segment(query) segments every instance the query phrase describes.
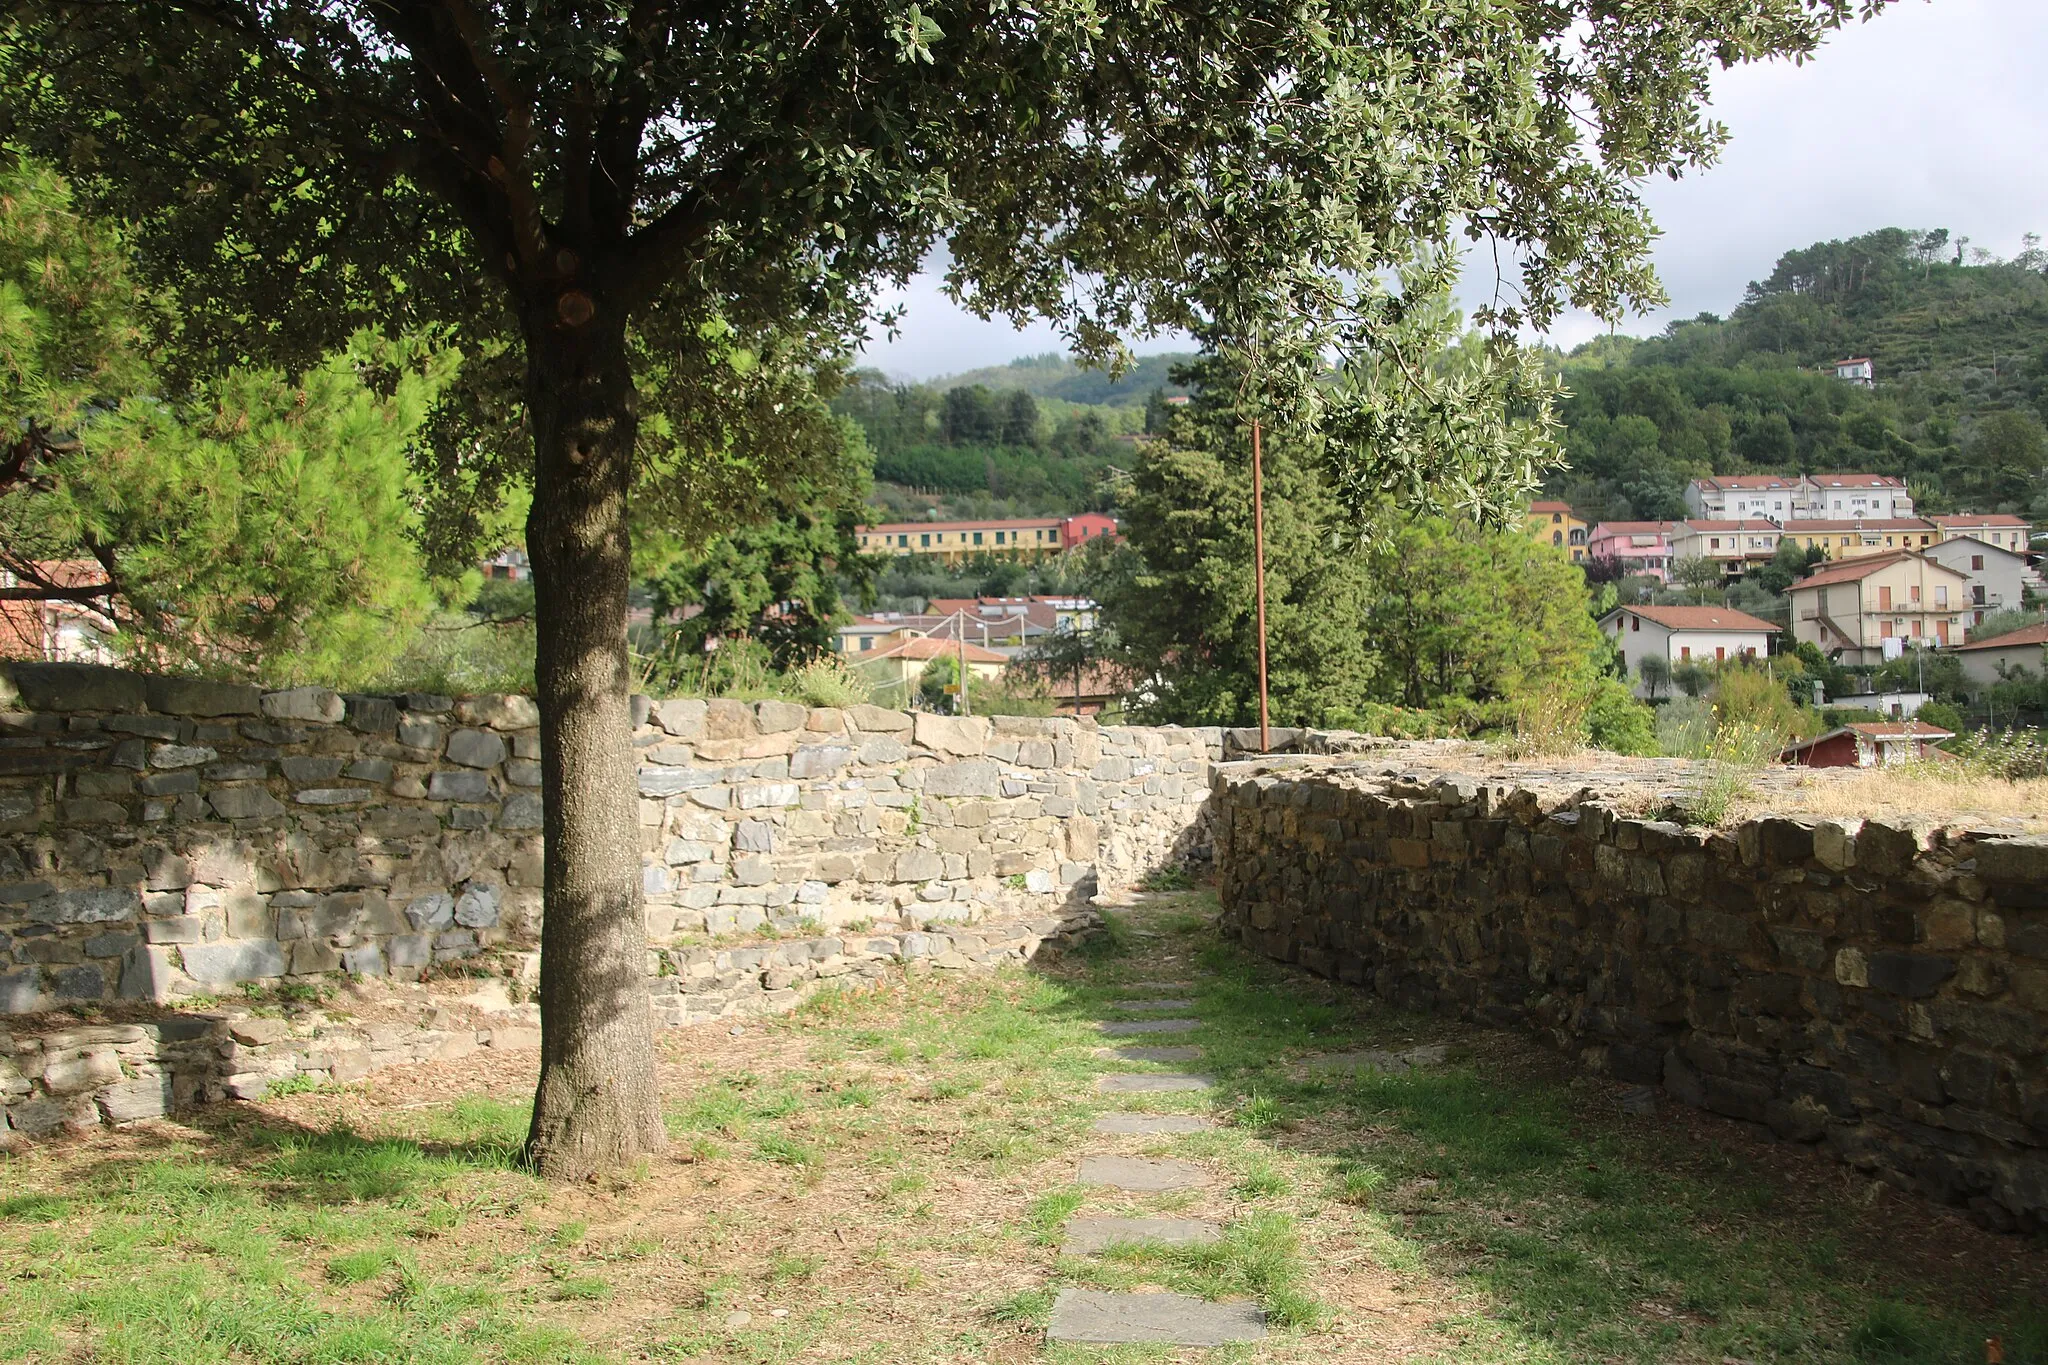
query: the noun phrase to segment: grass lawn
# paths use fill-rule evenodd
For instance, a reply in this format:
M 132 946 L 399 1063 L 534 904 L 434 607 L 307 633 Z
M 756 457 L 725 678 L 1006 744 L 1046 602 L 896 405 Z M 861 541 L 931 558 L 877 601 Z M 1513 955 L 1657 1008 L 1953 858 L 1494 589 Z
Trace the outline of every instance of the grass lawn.
M 0 1360 L 124 1362 L 1038 1361 L 1847 1362 L 1981 1362 L 1994 1334 L 2009 1365 L 2048 1365 L 2048 1245 L 1991 1234 L 1799 1149 L 1755 1141 L 1734 1124 L 1681 1110 L 1624 1115 L 1615 1086 L 1582 1077 L 1525 1039 L 1397 1012 L 1217 943 L 1207 893 L 1187 890 L 1114 913 L 1112 936 L 1068 961 L 990 978 L 925 977 L 866 995 L 822 998 L 780 1021 L 673 1032 L 662 1039 L 672 1155 L 611 1184 L 552 1189 L 517 1169 L 532 1056 L 479 1056 L 0 1157 Z M 1206 1352 L 1045 1350 L 1042 1327 L 1060 1285 L 1160 1289 L 1262 1303 L 1276 1331 L 1260 1346 Z M 1061 1256 L 1061 1225 L 1074 1213 L 1171 1213 L 1224 1226 L 1216 1246 Z M 1125 1195 L 1073 1185 L 1077 1157 L 1098 1151 L 1198 1161 L 1215 1181 L 1194 1192 Z M 1196 1033 L 1103 1040 L 1097 1020 L 1149 1018 L 1112 1002 L 1168 995 L 1195 1000 Z M 1398 1075 L 1320 1071 L 1304 1061 L 1319 1053 L 1447 1044 L 1446 1062 Z M 1091 1121 L 1110 1109 L 1214 1113 L 1222 1128 L 1165 1138 L 1095 1136 Z M 1098 1096 L 1099 1073 L 1149 1069 L 1213 1074 L 1216 1091 Z M 1202 1046 L 1200 1062 L 1125 1062 L 1102 1051 L 1108 1043 Z

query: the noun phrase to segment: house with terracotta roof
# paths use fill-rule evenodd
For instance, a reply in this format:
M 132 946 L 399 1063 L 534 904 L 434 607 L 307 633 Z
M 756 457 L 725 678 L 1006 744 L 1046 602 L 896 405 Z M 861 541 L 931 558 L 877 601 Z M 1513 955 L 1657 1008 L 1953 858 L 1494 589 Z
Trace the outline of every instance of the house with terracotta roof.
M 1809 740 L 1789 746 L 1780 754 L 1780 761 L 1797 766 L 1820 767 L 1872 767 L 1934 757 L 1940 752 L 1933 746 L 1953 737 L 1953 732 L 1922 721 L 1906 719 L 1893 720 L 1852 723 Z
M 1776 551 L 1783 530 L 1778 523 L 1767 519 L 1718 520 L 1701 518 L 1678 522 L 1671 536 L 1674 560 L 1704 559 L 1719 565 L 1725 577 L 1734 577 L 1767 564 Z
M 984 557 L 1024 559 L 1060 553 L 1103 538 L 1114 539 L 1118 533 L 1116 519 L 1103 513 L 1087 512 L 1065 517 L 888 523 L 856 527 L 856 534 L 861 551 L 872 554 L 934 558 L 949 564 Z
M 1940 529 L 1945 539 L 1969 537 L 2000 548 L 2023 554 L 2030 548 L 2032 525 L 2024 519 L 2010 514 L 1950 514 L 1930 518 Z
M 1694 479 L 1687 487 L 1684 496 L 1690 519 L 1717 521 L 1765 518 L 1780 520 L 1799 515 L 1805 491 L 1802 479 L 1796 475 L 1762 474 L 1758 475 L 1723 475 Z
M 1660 657 L 1668 668 L 1683 663 L 1725 662 L 1730 659 L 1767 655 L 1771 636 L 1781 631 L 1779 626 L 1725 606 L 1620 606 L 1601 618 L 1600 628 L 1617 647 L 1640 696 L 1650 696 L 1650 687 L 1641 680 L 1641 661 L 1646 657 Z
M 965 641 L 913 637 L 901 639 L 854 657 L 852 663 L 873 683 L 877 700 L 883 704 L 902 704 L 915 692 L 926 666 L 937 658 L 964 658 L 969 674 L 978 679 L 991 682 L 1000 679 L 1009 661 L 1006 656 Z
M 1988 613 L 2004 608 L 2021 608 L 2032 576 L 2026 557 L 2021 553 L 1966 536 L 1958 536 L 1937 543 L 1924 552 L 1928 557 L 1964 573 L 1968 580 L 1968 612 L 1965 622 L 1966 628 L 1980 624 Z
M 1833 362 L 1831 367 L 1836 378 L 1868 387 L 1874 386 L 1874 368 L 1872 360 L 1867 357 L 1853 357 Z
M 1972 640 L 1958 646 L 1955 651 L 1961 663 L 1965 677 L 1974 684 L 1987 687 L 2011 677 L 2021 670 L 2037 678 L 2048 676 L 2048 624 L 2038 624 L 1983 640 Z
M 1586 547 L 1588 523 L 1577 515 L 1566 502 L 1552 500 L 1539 500 L 1531 503 L 1525 518 L 1525 532 L 1538 543 L 1547 544 L 1566 552 L 1574 562 L 1582 562 L 1588 556 Z
M 1781 529 L 1782 536 L 1805 548 L 1818 548 L 1827 559 L 1842 559 L 1903 549 L 1928 549 L 1942 540 L 1942 531 L 1932 520 L 1913 518 L 1890 518 L 1841 520 L 1804 518 L 1785 521 Z
M 1896 550 L 1826 565 L 1791 587 L 1793 639 L 1812 643 L 1846 665 L 1877 664 L 1909 647 L 1942 647 L 1962 640 L 1969 585 L 1966 575 L 1915 551 Z
M 1898 477 L 1863 473 L 1819 473 L 1803 476 L 1804 499 L 1795 517 L 1818 520 L 1885 520 L 1913 517 L 1914 500 L 1904 480 Z
M 1648 575 L 1668 583 L 1674 554 L 1671 538 L 1679 523 L 1674 521 L 1610 521 L 1597 524 L 1588 533 L 1586 548 L 1588 559 L 1613 559 L 1626 573 Z
M 1806 475 L 1757 474 L 1713 476 L 1692 480 L 1684 496 L 1693 518 L 1712 520 L 1766 518 L 1780 522 L 1795 520 L 1880 520 L 1912 517 L 1913 498 L 1902 478 L 1864 473 L 1823 473 Z

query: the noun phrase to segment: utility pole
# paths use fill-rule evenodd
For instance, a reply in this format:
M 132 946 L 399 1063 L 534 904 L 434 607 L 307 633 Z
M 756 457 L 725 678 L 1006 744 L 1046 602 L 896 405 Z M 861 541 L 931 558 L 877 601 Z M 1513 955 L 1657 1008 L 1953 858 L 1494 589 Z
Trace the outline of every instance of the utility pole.
M 1264 561 L 1261 425 L 1255 417 L 1252 427 L 1253 458 L 1252 463 L 1254 512 L 1256 616 L 1258 642 L 1258 662 L 1260 747 L 1261 753 L 1270 752 L 1266 607 Z
M 968 680 L 968 666 L 965 653 L 965 614 L 964 609 L 958 613 L 957 642 L 958 678 L 960 705 L 960 714 L 964 716 L 972 716 Z

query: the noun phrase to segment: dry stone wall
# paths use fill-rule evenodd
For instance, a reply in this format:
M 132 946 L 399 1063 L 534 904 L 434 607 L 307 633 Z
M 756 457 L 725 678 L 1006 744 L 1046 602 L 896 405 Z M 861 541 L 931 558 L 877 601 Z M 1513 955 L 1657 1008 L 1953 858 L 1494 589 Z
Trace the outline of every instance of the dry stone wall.
M 12 664 L 0 671 L 0 1014 L 24 1014 L 82 1002 L 177 1000 L 253 983 L 333 973 L 414 980 L 430 967 L 536 944 L 542 907 L 539 716 L 526 697 L 344 696 L 316 687 L 277 692 L 80 665 Z M 942 717 L 869 708 L 812 709 L 781 702 L 634 699 L 650 986 L 664 1019 L 703 1017 L 719 972 L 703 954 L 736 936 L 923 932 L 993 920 L 1050 922 L 1158 864 L 1207 855 L 1201 808 L 1226 737 L 1217 730 L 1099 728 L 1090 720 Z
M 448 979 L 421 986 L 358 980 L 338 995 L 335 1008 L 302 996 L 257 1009 L 241 1004 L 21 1032 L 0 1026 L 0 1152 L 55 1135 L 135 1123 L 218 1100 L 260 1098 L 281 1083 L 349 1082 L 391 1066 L 467 1058 L 479 1050 L 530 1051 L 539 1048 L 539 1007 L 525 997 L 528 978 Z M 819 992 L 866 988 L 900 973 L 979 973 L 1057 953 L 1100 927 L 1098 912 L 1085 909 L 1056 919 L 975 924 L 952 931 L 824 936 L 739 947 L 666 950 L 664 988 L 654 999 L 658 1017 L 675 1024 L 781 1013 Z
M 1768 817 L 1717 833 L 1634 817 L 1585 795 L 1569 774 L 1549 785 L 1390 775 L 1360 766 L 1280 774 L 1248 765 L 1220 770 L 1213 827 L 1226 928 L 1263 953 L 1366 988 L 1404 1007 L 1443 1011 L 1505 1026 L 1535 1027 L 1597 1069 L 1829 1152 L 1872 1175 L 1970 1208 L 1996 1227 L 2048 1228 L 2048 840 L 1931 825 Z

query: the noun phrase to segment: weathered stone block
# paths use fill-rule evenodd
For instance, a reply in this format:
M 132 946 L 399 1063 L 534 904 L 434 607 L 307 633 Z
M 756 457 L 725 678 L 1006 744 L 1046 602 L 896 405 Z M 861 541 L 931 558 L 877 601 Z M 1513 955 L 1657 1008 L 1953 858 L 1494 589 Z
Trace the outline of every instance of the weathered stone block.
M 346 723 L 352 730 L 366 734 L 392 735 L 400 722 L 399 705 L 389 697 L 351 694 L 344 697 Z
M 899 734 L 913 729 L 912 717 L 908 713 L 881 708 L 866 704 L 859 704 L 847 709 L 846 717 L 859 731 L 870 734 Z
M 924 791 L 929 796 L 990 798 L 999 795 L 1001 774 L 997 764 L 982 758 L 940 763 L 924 773 Z M 925 742 L 921 733 L 918 742 Z
M 921 712 L 914 717 L 914 743 L 938 753 L 965 756 L 979 756 L 986 752 L 989 725 L 985 718 L 945 716 Z
M 196 679 L 152 676 L 144 678 L 146 702 L 150 710 L 163 714 L 196 717 L 253 716 L 260 713 L 261 691 L 255 687 Z
M 1895 995 L 1918 998 L 1932 995 L 1956 970 L 1955 959 L 1929 954 L 1879 952 L 1869 956 L 1867 963 L 1867 980 L 1871 989 Z
M 533 699 L 518 694 L 492 694 L 463 698 L 456 703 L 455 714 L 463 724 L 503 731 L 525 730 L 538 726 L 540 720 L 537 706 Z
M 138 712 L 147 705 L 145 683 L 141 675 L 93 664 L 11 661 L 0 664 L 0 671 L 13 685 L 28 710 L 66 712 L 85 711 Z
M 428 784 L 428 797 L 433 800 L 470 801 L 488 800 L 491 794 L 491 783 L 487 773 L 473 770 L 463 771 L 442 770 L 432 774 Z
M 183 947 L 179 950 L 185 972 L 203 986 L 233 985 L 243 981 L 280 977 L 287 974 L 287 963 L 282 946 L 274 940 L 242 940 Z
M 346 710 L 342 697 L 330 689 L 315 687 L 303 687 L 264 694 L 260 703 L 261 713 L 274 720 L 311 722 L 338 724 L 344 719 Z
M 446 745 L 445 756 L 450 762 L 477 769 L 492 768 L 506 759 L 508 752 L 504 737 L 489 730 L 471 729 L 459 729 L 450 735 Z
M 775 700 L 765 700 L 756 704 L 756 723 L 760 732 L 765 734 L 804 729 L 809 716 L 809 708 L 792 703 Z
M 346 760 L 337 756 L 288 756 L 280 759 L 280 767 L 287 779 L 296 786 L 314 785 L 331 782 L 338 778 Z
M 30 904 L 28 918 L 35 923 L 70 925 L 74 924 L 119 922 L 134 919 L 141 913 L 141 894 L 131 887 L 108 888 L 87 888 L 57 892 L 35 900 Z

